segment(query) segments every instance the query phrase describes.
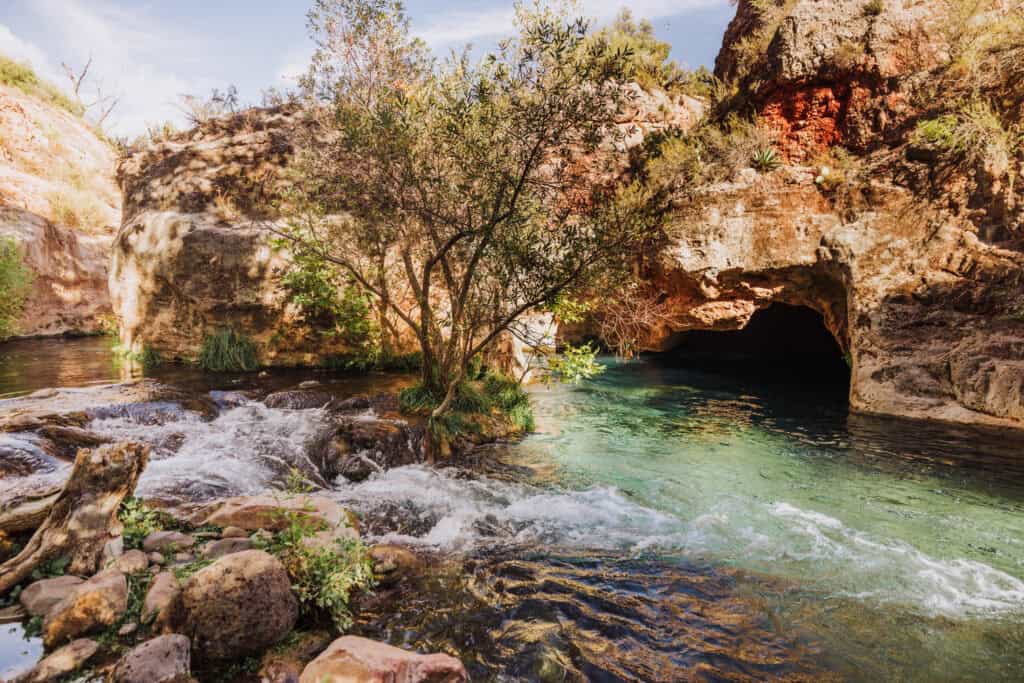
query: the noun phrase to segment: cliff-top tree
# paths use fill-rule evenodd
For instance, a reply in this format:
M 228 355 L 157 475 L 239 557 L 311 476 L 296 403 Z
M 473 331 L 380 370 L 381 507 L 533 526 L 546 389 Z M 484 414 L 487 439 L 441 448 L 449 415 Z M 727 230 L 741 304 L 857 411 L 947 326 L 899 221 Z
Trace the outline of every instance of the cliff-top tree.
M 588 287 L 620 261 L 647 231 L 642 200 L 602 182 L 602 153 L 618 135 L 615 123 L 626 101 L 620 86 L 629 55 L 588 37 L 588 24 L 561 9 L 516 7 L 519 37 L 502 42 L 494 53 L 473 64 L 465 52 L 438 63 L 410 33 L 403 5 L 392 0 L 317 0 L 308 18 L 317 49 L 303 89 L 315 102 L 308 138 L 299 147 L 296 182 L 281 204 L 289 227 L 277 230 L 296 250 L 317 255 L 350 278 L 413 330 L 423 355 L 421 390 L 436 400 L 435 419 L 448 411 L 473 360 L 526 313 Z

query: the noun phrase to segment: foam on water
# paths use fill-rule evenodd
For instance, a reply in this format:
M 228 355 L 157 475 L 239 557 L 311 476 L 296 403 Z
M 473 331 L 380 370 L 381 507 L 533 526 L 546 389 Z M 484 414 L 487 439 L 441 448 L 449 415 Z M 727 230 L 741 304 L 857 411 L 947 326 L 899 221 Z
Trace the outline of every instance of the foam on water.
M 154 445 L 154 456 L 141 478 L 137 491 L 139 496 L 181 501 L 200 501 L 223 496 L 259 493 L 275 482 L 283 481 L 290 469 L 296 467 L 312 476 L 317 470 L 309 456 L 309 446 L 326 424 L 324 411 L 271 409 L 260 403 L 252 402 L 227 410 L 210 422 L 188 413 L 177 420 L 158 424 L 140 423 L 129 416 L 95 420 L 90 427 L 99 433 L 120 439 L 145 441 Z
M 951 617 L 985 617 L 1024 616 L 1024 581 L 975 560 L 934 558 L 900 541 L 876 539 L 846 526 L 833 517 L 783 502 L 765 504 L 755 502 L 739 507 L 729 504 L 687 520 L 638 504 L 613 487 L 602 486 L 579 490 L 551 490 L 481 478 L 466 478 L 454 470 L 438 471 L 416 465 L 390 470 L 359 484 L 340 483 L 334 497 L 365 515 L 383 507 L 399 508 L 422 523 L 420 535 L 387 533 L 374 540 L 425 545 L 447 550 L 468 551 L 481 546 L 517 544 L 579 550 L 612 550 L 706 559 L 781 575 L 829 594 L 869 601 L 908 605 L 924 614 Z

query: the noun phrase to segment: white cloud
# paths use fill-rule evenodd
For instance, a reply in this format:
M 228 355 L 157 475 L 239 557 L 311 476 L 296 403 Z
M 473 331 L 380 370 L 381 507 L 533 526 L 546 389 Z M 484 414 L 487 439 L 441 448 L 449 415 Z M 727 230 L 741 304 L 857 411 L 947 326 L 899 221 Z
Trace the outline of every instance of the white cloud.
M 53 36 L 53 44 L 60 44 L 64 53 L 53 57 L 79 67 L 92 55 L 95 80 L 84 94 L 87 99 L 94 97 L 97 85 L 107 94 L 119 95 L 120 102 L 106 127 L 116 134 L 133 135 L 142 132 L 147 124 L 168 120 L 182 125 L 184 117 L 177 105 L 177 95 L 185 93 L 203 92 L 211 87 L 209 83 L 183 77 L 166 65 L 184 66 L 189 60 L 203 57 L 203 46 L 190 36 L 176 34 L 139 10 L 128 10 L 101 0 L 27 0 L 25 5 Z M 35 58 L 51 64 L 37 47 Z
M 500 7 L 486 7 L 475 10 L 454 10 L 435 18 L 432 22 L 416 33 L 433 47 L 438 47 L 469 42 L 478 39 L 509 35 L 513 32 L 515 15 L 510 2 Z M 582 14 L 601 24 L 609 23 L 624 7 L 630 9 L 635 17 L 653 20 L 683 14 L 689 11 L 717 5 L 724 5 L 727 0 L 631 0 L 581 0 L 578 4 Z
M 63 85 L 59 80 L 63 78 L 58 67 L 49 59 L 44 50 L 33 43 L 23 39 L 14 34 L 12 30 L 4 24 L 0 24 L 0 53 L 19 62 L 27 62 L 40 77 L 58 84 Z

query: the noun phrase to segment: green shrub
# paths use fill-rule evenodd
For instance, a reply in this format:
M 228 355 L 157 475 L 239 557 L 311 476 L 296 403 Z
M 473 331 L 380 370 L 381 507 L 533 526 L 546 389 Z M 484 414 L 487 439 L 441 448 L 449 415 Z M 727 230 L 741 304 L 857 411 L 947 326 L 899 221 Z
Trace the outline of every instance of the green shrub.
M 604 372 L 605 367 L 597 362 L 598 349 L 589 343 L 578 346 L 567 345 L 563 348 L 561 354 L 548 360 L 548 371 L 552 378 L 562 382 L 576 384 L 585 379 L 590 379 Z
M 17 332 L 17 321 L 21 317 L 34 277 L 32 270 L 24 264 L 16 241 L 9 237 L 0 237 L 0 340 L 10 337 Z
M 47 82 L 40 80 L 30 65 L 17 62 L 0 54 L 0 83 L 16 88 L 27 94 L 59 107 L 77 116 L 81 116 L 85 113 L 83 106 L 75 102 L 53 85 Z
M 327 547 L 309 546 L 306 541 L 321 530 L 321 525 L 300 513 L 286 512 L 287 526 L 275 535 L 265 549 L 279 558 L 287 569 L 295 593 L 304 612 L 322 611 L 329 615 L 339 631 L 343 632 L 352 626 L 351 598 L 358 592 L 370 590 L 374 585 L 372 565 L 366 546 L 358 539 L 339 539 Z
M 982 165 L 1000 175 L 1013 173 L 1013 159 L 1024 151 L 1024 130 L 1019 123 L 1005 123 L 989 103 L 979 98 L 972 98 L 956 107 L 955 111 L 918 122 L 914 135 L 915 141 L 947 154 L 951 159 L 967 166 Z
M 627 76 L 647 90 L 655 89 L 672 90 L 686 83 L 689 74 L 674 61 L 669 60 L 671 45 L 656 38 L 652 24 L 646 20 L 635 20 L 630 10 L 623 8 L 611 26 L 594 34 L 590 41 L 604 41 L 611 53 L 617 52 L 628 56 Z
M 256 346 L 251 340 L 233 329 L 220 329 L 204 338 L 198 362 L 199 366 L 205 370 L 213 372 L 250 372 L 260 369 Z

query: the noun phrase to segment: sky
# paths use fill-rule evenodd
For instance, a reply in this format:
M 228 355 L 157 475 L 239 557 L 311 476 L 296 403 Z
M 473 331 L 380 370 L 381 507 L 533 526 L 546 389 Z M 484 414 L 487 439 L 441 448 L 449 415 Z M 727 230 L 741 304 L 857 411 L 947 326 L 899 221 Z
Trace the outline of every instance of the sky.
M 244 103 L 258 104 L 262 92 L 269 87 L 288 88 L 294 75 L 304 70 L 312 50 L 304 19 L 311 0 L 0 0 L 0 54 L 31 63 L 39 74 L 63 87 L 67 82 L 62 63 L 79 68 L 92 56 L 92 88 L 85 88 L 87 99 L 94 97 L 98 85 L 105 95 L 117 95 L 121 101 L 105 127 L 112 133 L 130 137 L 143 133 L 148 125 L 170 120 L 180 127 L 186 122 L 178 98 L 185 94 L 205 96 L 213 89 L 236 85 Z M 726 25 L 735 10 L 727 0 L 579 0 L 582 13 L 600 24 L 607 23 L 625 6 L 637 16 L 650 19 L 659 38 L 673 44 L 673 58 L 687 67 L 712 66 Z M 485 50 L 511 31 L 512 0 L 406 0 L 414 31 L 439 55 L 468 43 Z

